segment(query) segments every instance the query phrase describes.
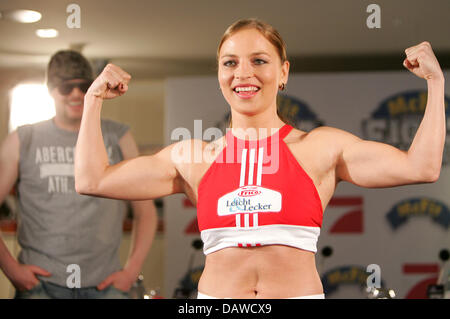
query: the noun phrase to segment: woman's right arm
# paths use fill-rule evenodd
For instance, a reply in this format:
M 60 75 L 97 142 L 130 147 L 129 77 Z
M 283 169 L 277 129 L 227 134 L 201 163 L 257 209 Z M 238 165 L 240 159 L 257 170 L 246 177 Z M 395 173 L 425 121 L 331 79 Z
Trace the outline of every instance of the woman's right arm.
M 84 110 L 76 147 L 75 160 L 75 188 L 78 193 L 103 197 L 130 200 L 139 200 L 152 199 L 176 193 L 183 192 L 183 181 L 172 158 L 172 149 L 179 143 L 171 144 L 153 156 L 142 156 L 132 159 L 123 161 L 114 165 L 109 165 L 108 158 L 101 131 L 101 110 L 103 99 L 108 99 L 120 96 L 128 90 L 128 83 L 131 77 L 117 66 L 109 64 L 92 84 L 85 96 L 84 103 Z

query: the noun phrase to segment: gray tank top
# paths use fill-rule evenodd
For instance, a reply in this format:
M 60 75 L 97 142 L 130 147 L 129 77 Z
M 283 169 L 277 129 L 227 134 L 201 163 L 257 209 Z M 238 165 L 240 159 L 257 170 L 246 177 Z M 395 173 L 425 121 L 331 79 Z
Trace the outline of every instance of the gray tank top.
M 22 248 L 18 258 L 21 263 L 36 265 L 52 273 L 52 277 L 39 277 L 40 280 L 48 281 L 61 286 L 66 286 L 67 279 L 72 274 L 73 268 L 67 267 L 73 263 L 80 267 L 81 287 L 89 287 L 96 286 L 109 275 L 121 268 L 118 252 L 122 233 L 122 224 L 126 209 L 126 202 L 77 194 L 74 185 L 74 155 L 78 133 L 64 130 L 56 126 L 52 119 L 35 124 L 22 126 L 17 129 L 20 142 L 20 150 L 18 192 L 19 205 L 18 224 L 18 241 Z M 128 131 L 128 126 L 108 120 L 101 120 L 102 132 L 110 163 L 115 164 L 123 159 L 118 140 Z

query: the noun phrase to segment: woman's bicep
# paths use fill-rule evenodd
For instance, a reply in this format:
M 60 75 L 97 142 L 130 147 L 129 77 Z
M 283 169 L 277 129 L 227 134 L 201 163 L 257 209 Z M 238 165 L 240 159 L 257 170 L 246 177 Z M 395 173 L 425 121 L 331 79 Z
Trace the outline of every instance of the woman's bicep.
M 113 165 L 108 166 L 105 170 L 100 180 L 96 183 L 95 188 L 90 190 L 80 191 L 80 193 L 97 196 L 111 198 L 131 200 L 141 200 L 152 199 L 165 196 L 176 193 L 182 192 L 182 185 L 180 177 L 174 164 L 168 156 L 170 152 L 170 146 L 156 154 L 147 156 L 141 156 L 134 158 L 125 160 Z
M 115 165 L 108 167 L 104 176 L 98 186 L 98 191 L 108 197 L 132 200 L 152 199 L 165 196 L 176 193 L 181 191 L 178 181 L 176 168 L 156 154 L 150 156 L 141 156 L 136 158 L 123 161 Z
M 410 159 L 407 152 L 399 149 L 391 145 L 374 141 L 363 140 L 356 136 L 346 132 L 338 130 L 336 137 L 338 144 L 341 148 L 337 162 L 336 173 L 339 180 L 344 180 L 359 186 L 370 188 L 390 187 L 418 183 L 430 182 L 420 169 L 418 169 Z

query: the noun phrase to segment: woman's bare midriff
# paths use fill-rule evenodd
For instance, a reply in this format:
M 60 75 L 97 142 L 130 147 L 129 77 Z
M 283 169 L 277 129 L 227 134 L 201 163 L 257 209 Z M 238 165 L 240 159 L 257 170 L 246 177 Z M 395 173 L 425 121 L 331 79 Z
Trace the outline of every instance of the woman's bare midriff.
M 322 294 L 323 290 L 320 278 L 315 265 L 315 253 L 292 247 L 280 245 L 269 245 L 264 247 L 241 248 L 236 247 L 226 248 L 210 254 L 206 258 L 205 267 L 199 282 L 198 291 L 209 296 L 220 298 L 241 298 L 245 299 L 256 298 L 286 298 Z

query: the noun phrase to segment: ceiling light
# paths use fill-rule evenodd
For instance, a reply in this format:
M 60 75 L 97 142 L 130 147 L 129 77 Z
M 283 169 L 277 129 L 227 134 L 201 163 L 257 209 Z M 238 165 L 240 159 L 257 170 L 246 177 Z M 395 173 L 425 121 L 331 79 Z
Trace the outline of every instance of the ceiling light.
M 31 10 L 13 10 L 9 11 L 3 12 L 1 16 L 5 18 L 16 22 L 23 23 L 32 23 L 36 22 L 40 20 L 42 16 L 40 12 L 35 11 Z
M 58 31 L 55 29 L 38 29 L 37 31 L 36 29 L 36 34 L 38 37 L 45 38 L 53 38 L 58 36 Z

